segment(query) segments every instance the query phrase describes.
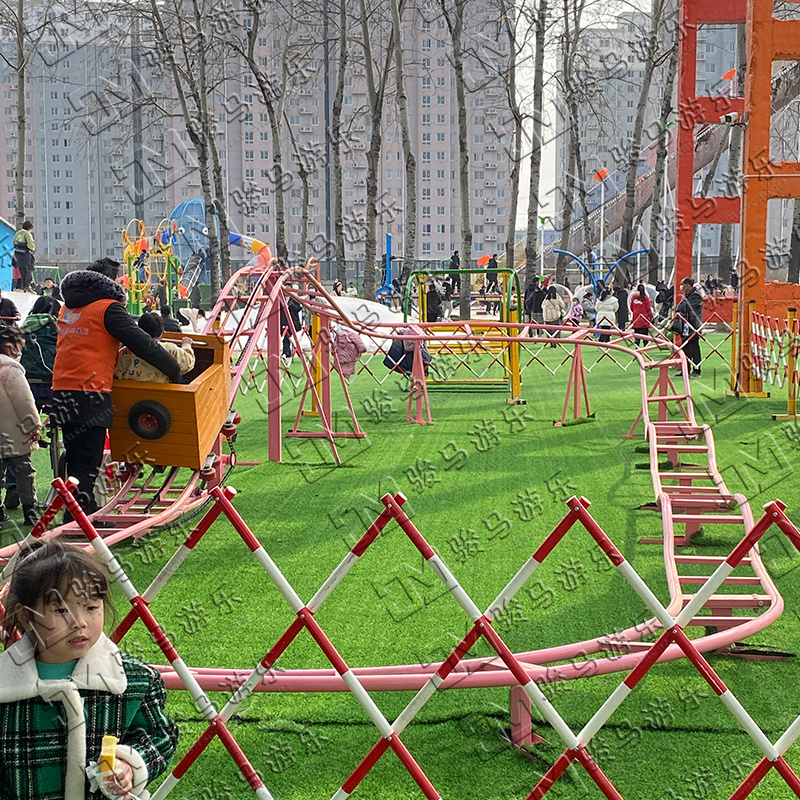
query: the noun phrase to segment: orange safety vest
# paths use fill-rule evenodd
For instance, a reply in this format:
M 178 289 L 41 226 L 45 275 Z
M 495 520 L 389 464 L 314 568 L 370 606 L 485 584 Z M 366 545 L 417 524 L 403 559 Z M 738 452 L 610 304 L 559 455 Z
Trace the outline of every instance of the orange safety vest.
M 54 363 L 52 389 L 57 390 L 110 393 L 120 342 L 109 334 L 104 327 L 104 316 L 107 308 L 117 300 L 103 299 L 73 310 L 62 305 L 58 319 L 58 335 L 56 356 Z

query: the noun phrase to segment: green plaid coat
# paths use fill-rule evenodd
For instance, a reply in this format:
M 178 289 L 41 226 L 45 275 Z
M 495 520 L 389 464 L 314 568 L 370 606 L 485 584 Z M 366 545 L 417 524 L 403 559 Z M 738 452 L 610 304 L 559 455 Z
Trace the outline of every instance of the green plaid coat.
M 155 670 L 122 653 L 104 636 L 78 663 L 70 680 L 39 681 L 33 656 L 33 642 L 26 636 L 0 656 L 0 800 L 87 800 L 101 797 L 100 792 L 91 792 L 83 770 L 89 760 L 97 761 L 103 735 L 113 735 L 119 738 L 118 754 L 134 768 L 134 794 L 141 794 L 146 784 L 166 769 L 177 744 L 177 726 L 164 712 L 166 693 L 163 683 Z

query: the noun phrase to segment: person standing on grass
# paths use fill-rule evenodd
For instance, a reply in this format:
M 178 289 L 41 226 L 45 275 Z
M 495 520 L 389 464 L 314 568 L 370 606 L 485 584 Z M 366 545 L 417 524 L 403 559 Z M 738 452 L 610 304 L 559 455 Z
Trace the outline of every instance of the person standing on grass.
M 585 317 L 589 323 L 589 327 L 595 327 L 596 311 L 593 291 L 590 289 L 585 292 L 581 301 Z
M 702 359 L 699 338 L 699 332 L 702 327 L 703 315 L 703 300 L 691 277 L 685 277 L 681 283 L 681 290 L 685 294 L 676 308 L 676 315 L 683 319 L 682 348 L 687 358 L 694 365 L 690 375 L 698 378 L 701 374 L 700 368 Z
M 39 414 L 22 366 L 19 362 L 25 343 L 24 334 L 14 325 L 0 327 L 0 436 L 2 440 L 0 451 L 0 475 L 5 475 L 7 468 L 13 473 L 26 525 L 33 526 L 38 518 L 35 509 L 36 498 L 35 471 L 31 462 L 31 452 L 38 447 L 41 425 Z M 0 505 L 0 524 L 9 520 L 4 508 Z
M 635 333 L 642 337 L 649 335 L 650 328 L 654 319 L 653 315 L 652 304 L 643 284 L 637 285 L 637 289 L 631 300 L 631 311 L 633 323 L 632 326 Z M 634 342 L 635 346 L 644 346 L 645 339 L 634 338 Z
M 558 295 L 555 285 L 548 288 L 546 296 L 542 304 L 542 312 L 544 324 L 553 325 L 560 325 L 563 321 L 565 310 L 565 304 L 562 298 Z M 554 339 L 560 338 L 560 331 L 552 331 L 550 336 Z M 549 347 L 556 347 L 555 341 Z
M 616 326 L 616 316 L 619 304 L 618 300 L 611 292 L 608 288 L 604 288 L 599 295 L 595 306 L 596 312 L 595 327 L 605 330 L 610 330 Z M 610 334 L 604 333 L 599 336 L 599 342 L 610 342 Z
M 494 293 L 498 292 L 498 278 L 497 273 L 498 265 L 496 256 L 498 255 L 496 253 L 491 255 L 487 265 L 486 279 L 487 293 Z
M 625 331 L 628 326 L 629 318 L 629 295 L 627 287 L 625 283 L 614 289 L 614 294 L 618 301 L 618 308 L 616 318 L 616 322 L 617 328 L 621 331 Z
M 460 269 L 461 262 L 460 261 L 459 251 L 455 250 L 450 260 L 450 269 L 454 271 L 450 276 L 454 293 L 459 293 L 461 285 L 461 276 L 455 271 Z
M 68 475 L 80 481 L 75 498 L 88 515 L 98 509 L 92 490 L 102 462 L 107 430 L 112 424 L 111 388 L 120 343 L 146 362 L 167 375 L 171 382 L 182 383 L 180 365 L 162 346 L 138 326 L 125 307 L 126 293 L 116 280 L 119 264 L 108 257 L 94 262 L 87 270 L 74 271 L 66 276 L 61 285 L 65 303 L 60 312 L 58 342 L 53 372 L 52 420 L 62 428 Z M 65 510 L 65 521 L 71 518 Z
M 36 247 L 32 232 L 34 227 L 33 222 L 28 220 L 24 222 L 21 229 L 16 232 L 13 241 L 15 263 L 19 273 L 19 284 L 17 288 L 21 291 L 27 292 L 31 290 L 31 286 L 35 263 L 34 255 Z

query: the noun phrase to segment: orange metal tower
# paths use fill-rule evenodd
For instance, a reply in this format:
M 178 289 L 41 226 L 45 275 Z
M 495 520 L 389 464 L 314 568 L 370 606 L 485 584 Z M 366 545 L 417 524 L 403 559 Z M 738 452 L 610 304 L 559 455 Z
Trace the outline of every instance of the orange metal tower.
M 678 116 L 676 201 L 675 288 L 678 293 L 681 280 L 693 275 L 693 247 L 696 224 L 736 223 L 740 221 L 741 198 L 737 197 L 696 197 L 693 189 L 695 133 L 697 126 L 712 124 L 730 124 L 742 118 L 746 103 L 742 97 L 715 96 L 696 96 L 697 52 L 698 29 L 702 24 L 730 25 L 745 24 L 748 0 L 681 0 L 678 81 Z
M 767 212 L 769 199 L 800 197 L 800 163 L 774 162 L 770 154 L 773 62 L 784 60 L 800 60 L 800 21 L 779 20 L 774 17 L 773 0 L 682 0 L 679 69 L 679 125 L 677 148 L 675 279 L 676 294 L 682 279 L 693 273 L 694 225 L 741 222 L 741 260 L 738 265 L 739 289 L 738 387 L 741 393 L 758 394 L 762 389 L 761 382 L 751 374 L 751 312 L 783 314 L 787 307 L 800 301 L 800 287 L 784 284 L 768 293 L 778 302 L 767 308 L 768 251 L 767 236 Z M 711 124 L 731 124 L 740 120 L 745 122 L 742 197 L 695 197 L 693 185 L 694 163 L 694 134 L 697 126 Z M 704 24 L 747 24 L 747 63 L 744 97 L 699 97 L 695 95 L 698 27 Z
M 800 162 L 773 162 L 770 152 L 770 140 L 773 62 L 800 60 L 800 20 L 779 20 L 774 18 L 773 0 L 747 0 L 747 33 L 748 61 L 745 85 L 745 109 L 747 125 L 745 130 L 744 147 L 742 213 L 742 260 L 739 266 L 740 284 L 739 319 L 741 335 L 739 341 L 739 384 L 743 392 L 761 392 L 760 382 L 751 373 L 750 349 L 751 333 L 750 312 L 770 313 L 766 306 L 768 257 L 767 226 L 768 200 L 778 198 L 800 198 Z M 786 306 L 795 305 L 800 298 L 800 286 L 782 286 L 781 298 L 784 312 Z

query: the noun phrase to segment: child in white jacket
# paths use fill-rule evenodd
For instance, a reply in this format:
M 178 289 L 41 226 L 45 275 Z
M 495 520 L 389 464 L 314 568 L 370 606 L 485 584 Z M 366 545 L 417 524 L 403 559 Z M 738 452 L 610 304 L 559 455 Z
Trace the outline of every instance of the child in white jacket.
M 25 337 L 16 325 L 0 327 L 0 476 L 9 467 L 15 476 L 26 525 L 33 525 L 37 522 L 35 479 L 35 471 L 31 462 L 31 451 L 37 447 L 40 436 L 41 423 L 31 390 L 25 376 L 25 370 L 19 362 L 25 343 Z M 8 520 L 5 509 L 0 505 L 0 525 Z

